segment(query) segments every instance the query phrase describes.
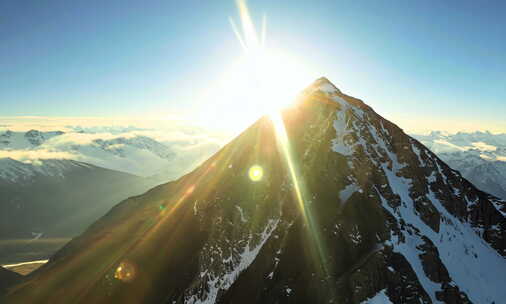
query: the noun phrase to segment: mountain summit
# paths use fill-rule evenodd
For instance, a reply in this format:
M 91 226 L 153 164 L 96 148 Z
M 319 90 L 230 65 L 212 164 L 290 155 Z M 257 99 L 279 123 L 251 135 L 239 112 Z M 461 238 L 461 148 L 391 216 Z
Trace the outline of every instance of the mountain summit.
M 325 77 L 321 77 L 315 81 L 309 88 L 313 89 L 314 90 L 320 90 L 327 93 L 341 93 L 341 91 L 332 83 Z
M 503 284 L 506 280 L 506 202 L 480 191 L 421 144 L 359 100 L 344 94 L 325 78 L 320 78 L 303 92 L 296 106 L 286 110 L 277 118 L 263 117 L 194 171 L 176 181 L 159 186 L 142 195 L 125 200 L 61 250 L 44 266 L 10 292 L 9 299 L 12 303 L 418 303 L 500 303 L 506 296 Z

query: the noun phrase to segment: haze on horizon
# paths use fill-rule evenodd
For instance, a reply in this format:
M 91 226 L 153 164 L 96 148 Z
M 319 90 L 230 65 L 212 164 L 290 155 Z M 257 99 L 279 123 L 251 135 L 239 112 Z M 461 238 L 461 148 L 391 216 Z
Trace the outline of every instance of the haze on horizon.
M 239 14 L 234 1 L 197 2 L 151 1 L 143 3 L 132 1 L 84 1 L 64 2 L 51 0 L 39 3 L 23 3 L 16 1 L 4 1 L 0 6 L 2 17 L 0 29 L 3 45 L 0 49 L 0 97 L 3 107 L 0 119 L 2 125 L 13 125 L 26 119 L 17 116 L 58 117 L 79 122 L 86 117 L 101 117 L 101 123 L 149 119 L 160 121 L 189 120 L 193 123 L 223 129 L 246 126 L 258 115 L 256 98 L 243 98 L 251 88 L 227 76 L 244 54 L 230 23 L 230 18 L 239 24 Z M 436 129 L 452 131 L 489 130 L 495 132 L 505 132 L 506 68 L 506 22 L 502 16 L 506 10 L 506 4 L 498 1 L 485 6 L 473 1 L 427 1 L 423 2 L 375 1 L 356 3 L 349 1 L 282 2 L 248 1 L 252 20 L 260 33 L 265 15 L 267 49 L 276 51 L 285 61 L 280 69 L 286 74 L 278 74 L 280 84 L 290 84 L 290 89 L 302 89 L 320 76 L 325 76 L 344 92 L 362 99 L 379 113 L 412 133 Z M 227 94 L 235 88 L 237 94 Z

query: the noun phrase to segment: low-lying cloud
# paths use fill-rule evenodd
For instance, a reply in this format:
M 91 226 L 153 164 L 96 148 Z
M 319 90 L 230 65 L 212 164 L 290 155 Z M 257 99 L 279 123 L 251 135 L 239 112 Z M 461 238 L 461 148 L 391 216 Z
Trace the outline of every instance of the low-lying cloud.
M 473 148 L 475 148 L 481 151 L 496 151 L 497 149 L 498 148 L 492 145 L 487 144 L 483 142 L 473 142 L 472 144 Z

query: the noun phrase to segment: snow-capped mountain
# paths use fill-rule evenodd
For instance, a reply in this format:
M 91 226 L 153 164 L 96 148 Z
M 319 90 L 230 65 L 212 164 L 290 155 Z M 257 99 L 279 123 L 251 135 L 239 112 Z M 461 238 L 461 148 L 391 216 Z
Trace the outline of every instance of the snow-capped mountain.
M 0 238 L 30 238 L 33 232 L 40 234 L 44 237 L 57 236 L 70 237 L 80 233 L 90 224 L 110 209 L 115 203 L 130 196 L 139 194 L 167 178 L 177 177 L 178 171 L 171 177 L 165 175 L 155 179 L 146 179 L 123 172 L 136 172 L 149 173 L 141 168 L 145 166 L 154 173 L 159 172 L 175 158 L 174 153 L 166 146 L 153 139 L 143 136 L 120 136 L 103 138 L 84 133 L 66 133 L 61 131 L 45 132 L 34 130 L 23 132 L 15 132 L 7 130 L 0 134 Z M 79 161 L 88 159 L 91 163 Z
M 33 232 L 44 237 L 58 236 L 71 237 L 80 233 L 90 224 L 105 213 L 116 203 L 132 195 L 140 194 L 157 184 L 159 180 L 142 178 L 131 174 L 100 167 L 92 164 L 70 159 L 68 157 L 93 159 L 95 163 L 109 163 L 109 167 L 117 167 L 125 169 L 117 159 L 127 162 L 139 161 L 133 156 L 138 151 L 146 151 L 145 154 L 161 160 L 171 160 L 174 156 L 166 146 L 152 139 L 141 136 L 129 138 L 117 137 L 105 140 L 97 138 L 77 144 L 66 144 L 65 133 L 60 131 L 44 132 L 33 130 L 26 132 L 13 132 L 8 130 L 0 134 L 0 239 L 31 238 Z M 161 162 L 159 171 L 164 168 Z
M 7 297 L 12 303 L 143 303 L 501 303 L 506 297 L 506 203 L 476 188 L 423 145 L 383 118 L 360 100 L 344 94 L 326 79 L 321 78 L 303 92 L 294 107 L 284 111 L 280 118 L 263 117 L 195 170 L 176 181 L 161 185 L 142 195 L 125 200 L 53 256 L 50 261 Z
M 65 133 L 61 131 L 47 132 L 41 132 L 37 130 L 30 130 L 26 132 L 14 132 L 9 130 L 5 130 L 0 136 L 0 149 L 24 149 L 37 147 L 46 141 L 56 136 L 64 134 Z
M 501 198 L 506 199 L 506 134 L 493 134 L 489 132 L 482 132 L 449 134 L 438 131 L 434 131 L 427 135 L 412 135 L 433 151 L 451 167 L 461 172 L 463 176 L 482 190 L 488 192 Z
M 65 131 L 44 132 L 33 129 L 26 132 L 0 131 L 0 239 L 31 238 L 33 234 L 44 237 L 72 237 L 82 232 L 86 227 L 108 211 L 116 203 L 130 196 L 140 194 L 159 183 L 174 179 L 188 172 L 220 147 L 217 143 L 177 135 L 174 140 L 160 141 L 149 135 L 149 130 L 126 126 L 128 127 L 95 127 L 91 128 L 67 127 Z
M 11 158 L 30 163 L 34 160 L 51 158 L 52 159 L 70 159 L 113 170 L 125 172 L 143 177 L 154 176 L 161 181 L 167 181 L 178 177 L 194 168 L 199 163 L 219 149 L 219 145 L 214 143 L 195 143 L 192 149 L 186 149 L 183 143 L 169 141 L 163 142 L 151 137 L 136 132 L 142 132 L 137 129 L 128 128 L 100 129 L 93 128 L 89 129 L 77 128 L 71 131 L 65 132 L 61 131 L 43 132 L 36 130 L 31 130 L 27 132 L 15 132 L 7 130 L 0 133 L 0 158 Z M 108 131 L 105 133 L 96 133 L 101 131 Z

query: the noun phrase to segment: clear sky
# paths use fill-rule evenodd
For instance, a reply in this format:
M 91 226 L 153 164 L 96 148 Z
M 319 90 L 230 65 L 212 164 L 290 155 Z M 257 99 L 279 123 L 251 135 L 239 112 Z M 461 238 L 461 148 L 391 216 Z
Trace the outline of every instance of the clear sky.
M 229 17 L 239 20 L 235 1 L 136 1 L 132 0 L 86 1 L 47 0 L 43 1 L 3 0 L 0 5 L 0 116 L 161 116 L 176 113 L 190 114 L 219 102 L 201 95 L 243 51 L 230 25 Z M 317 77 L 325 76 L 344 92 L 362 99 L 379 113 L 410 131 L 434 129 L 459 130 L 485 129 L 506 133 L 506 1 L 260 1 L 249 0 L 248 4 L 254 22 L 260 25 L 264 12 L 267 17 L 267 45 L 283 50 L 301 60 L 309 67 L 300 78 L 307 79 L 307 84 Z M 227 109 L 242 110 L 241 100 L 233 100 Z M 227 116 L 226 108 L 222 108 L 220 115 Z

